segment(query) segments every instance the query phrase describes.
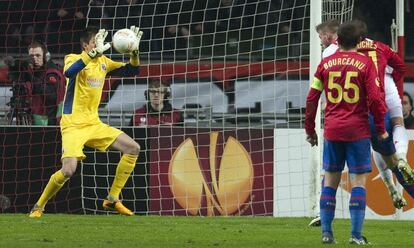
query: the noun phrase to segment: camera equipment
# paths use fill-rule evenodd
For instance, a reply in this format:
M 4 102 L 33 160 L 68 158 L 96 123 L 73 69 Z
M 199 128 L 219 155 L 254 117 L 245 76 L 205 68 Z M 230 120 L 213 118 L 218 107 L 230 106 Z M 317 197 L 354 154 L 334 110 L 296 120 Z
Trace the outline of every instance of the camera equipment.
M 11 107 L 10 108 L 9 112 L 6 114 L 7 124 L 11 125 L 15 119 L 16 125 L 30 125 L 31 121 L 30 106 L 28 94 L 27 82 L 31 81 L 31 77 L 29 71 L 29 62 L 26 60 L 15 60 L 13 65 L 9 66 L 9 72 L 8 76 L 10 81 L 12 82 L 12 86 L 11 91 L 13 93 L 9 103 L 6 104 Z

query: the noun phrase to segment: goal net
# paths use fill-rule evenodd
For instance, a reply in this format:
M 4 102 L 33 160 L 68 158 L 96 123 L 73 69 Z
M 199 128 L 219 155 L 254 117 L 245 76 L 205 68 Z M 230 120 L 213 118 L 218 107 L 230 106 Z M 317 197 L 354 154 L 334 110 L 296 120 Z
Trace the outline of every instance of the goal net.
M 306 97 L 309 87 L 310 34 L 315 30 L 310 24 L 310 1 L 304 0 L 257 1 L 237 0 L 200 1 L 196 0 L 176 1 L 135 0 L 101 1 L 65 1 L 59 5 L 38 0 L 20 5 L 15 1 L 2 2 L 1 14 L 7 21 L 0 33 L 0 48 L 2 55 L 24 59 L 27 54 L 27 39 L 34 36 L 45 41 L 53 59 L 61 65 L 64 54 L 80 52 L 79 32 L 85 25 L 108 29 L 108 41 L 117 30 L 135 25 L 144 32 L 140 46 L 141 72 L 138 78 L 123 78 L 113 77 L 106 80 L 99 111 L 102 121 L 123 130 L 140 144 L 141 152 L 135 169 L 122 192 L 122 198 L 125 205 L 140 214 L 179 215 L 250 215 L 309 216 L 311 207 L 310 190 L 316 183 L 310 180 L 309 145 L 304 141 L 303 118 Z M 10 90 L 19 80 L 11 80 L 6 76 L 0 84 L 0 100 L 3 125 L 0 137 L 2 157 L 0 161 L 0 198 L 8 197 L 11 206 L 0 210 L 6 212 L 27 212 L 36 201 L 52 173 L 60 167 L 60 136 L 58 127 L 33 126 L 14 126 L 21 123 L 18 115 L 5 118 L 16 108 L 8 103 L 14 99 L 14 92 Z M 50 212 L 70 212 L 103 213 L 101 205 L 113 180 L 120 153 L 114 151 L 102 152 L 85 148 L 86 159 L 79 164 L 78 172 L 45 209 Z M 148 84 L 152 80 L 160 80 L 167 83 L 169 95 L 164 102 L 182 113 L 182 119 L 175 125 L 169 125 L 170 121 L 165 113 L 140 117 L 138 124 L 131 126 L 135 110 L 149 104 Z M 323 19 L 339 18 L 343 21 L 351 18 L 353 1 L 325 0 L 323 4 Z M 110 49 L 107 56 L 115 60 L 128 62 L 128 55 L 121 55 Z M 164 125 L 148 125 L 150 118 L 162 118 Z
M 111 89 L 109 101 L 102 104 L 101 115 L 107 122 L 124 127 L 129 124 L 134 110 L 146 105 L 149 97 L 146 92 L 149 80 L 160 79 L 168 83 L 170 93 L 169 104 L 183 112 L 183 122 L 177 126 L 139 126 L 130 133 L 139 141 L 143 151 L 134 174 L 123 191 L 124 203 L 139 213 L 178 215 L 273 215 L 274 184 L 279 182 L 273 180 L 275 153 L 275 128 L 302 128 L 304 102 L 308 89 L 309 31 L 309 3 L 305 1 L 228 1 L 151 1 L 126 3 L 121 0 L 112 5 L 106 5 L 102 13 L 102 6 L 90 5 L 87 25 L 93 25 L 110 30 L 111 34 L 120 29 L 136 24 L 144 33 L 140 46 L 141 74 L 137 79 L 114 79 L 115 88 Z M 82 183 L 85 212 L 101 212 L 100 205 L 112 180 L 119 154 L 114 152 L 115 159 L 104 154 L 102 163 L 97 163 L 95 151 L 91 151 L 82 168 Z M 294 169 L 304 174 L 308 169 L 302 164 L 297 164 Z M 112 51 L 111 57 L 115 59 L 128 59 Z

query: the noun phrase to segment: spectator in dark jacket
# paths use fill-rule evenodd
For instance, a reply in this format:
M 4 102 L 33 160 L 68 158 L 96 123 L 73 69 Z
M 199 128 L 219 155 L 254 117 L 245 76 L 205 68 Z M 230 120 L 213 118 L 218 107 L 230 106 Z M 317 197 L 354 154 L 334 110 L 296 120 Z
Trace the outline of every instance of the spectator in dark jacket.
M 158 79 L 154 79 L 149 82 L 148 88 L 145 92 L 145 94 L 147 101 L 146 105 L 136 110 L 130 124 L 134 126 L 157 125 L 173 125 L 182 124 L 183 120 L 183 116 L 182 112 L 178 109 L 174 109 L 169 101 L 170 93 L 170 89 L 166 83 Z
M 413 101 L 410 95 L 406 92 L 404 92 L 403 103 L 403 112 L 404 122 L 406 129 L 414 129 L 414 116 L 412 115 L 413 107 Z
M 11 57 L 8 57 L 6 63 L 9 68 L 9 78 L 13 83 L 14 87 L 13 92 L 13 97 L 10 104 L 13 113 L 27 116 L 24 122 L 17 121 L 17 124 L 31 125 L 59 125 L 62 109 L 63 100 L 65 91 L 65 79 L 60 69 L 52 61 L 47 59 L 47 47 L 43 42 L 35 40 L 29 45 L 28 50 L 29 60 L 15 60 Z M 19 119 L 22 116 L 15 116 Z
M 48 61 L 46 57 L 47 51 L 45 44 L 39 41 L 34 41 L 29 46 L 30 67 L 32 70 L 31 87 L 28 92 L 31 92 L 31 105 L 30 107 L 32 115 L 32 125 L 58 125 L 60 120 L 65 89 L 65 80 L 61 71 L 51 60 Z

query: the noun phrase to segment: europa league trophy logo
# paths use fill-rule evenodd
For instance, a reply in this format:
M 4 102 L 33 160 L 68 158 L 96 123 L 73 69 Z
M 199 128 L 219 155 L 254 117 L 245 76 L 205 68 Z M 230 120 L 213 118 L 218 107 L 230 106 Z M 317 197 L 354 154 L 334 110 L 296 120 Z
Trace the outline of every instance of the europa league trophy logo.
M 209 171 L 203 171 L 200 166 L 198 157 L 192 140 L 188 138 L 177 148 L 173 155 L 169 165 L 169 184 L 175 200 L 183 208 L 193 215 L 197 215 L 202 208 L 206 208 L 208 216 L 214 215 L 215 211 L 222 215 L 230 215 L 236 213 L 249 198 L 251 194 L 253 183 L 253 170 L 251 158 L 243 146 L 234 137 L 229 137 L 225 144 L 219 167 L 216 164 L 216 156 L 218 132 L 212 132 L 210 135 L 209 158 Z M 211 178 L 211 182 L 207 182 L 205 178 Z M 210 173 L 209 177 L 204 173 Z

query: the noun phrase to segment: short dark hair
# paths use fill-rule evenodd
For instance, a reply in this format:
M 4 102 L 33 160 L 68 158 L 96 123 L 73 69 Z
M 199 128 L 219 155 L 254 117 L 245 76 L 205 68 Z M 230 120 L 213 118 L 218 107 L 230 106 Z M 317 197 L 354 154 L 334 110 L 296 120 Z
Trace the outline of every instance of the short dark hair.
M 169 87 L 169 84 L 165 81 L 159 78 L 150 78 L 148 83 L 148 87 L 149 89 L 152 88 L 165 88 Z
M 40 40 L 33 40 L 29 45 L 28 47 L 28 52 L 29 50 L 29 49 L 34 48 L 40 47 L 42 51 L 44 67 L 47 61 L 47 55 L 48 51 L 47 48 L 46 43 Z
M 358 26 L 361 38 L 362 39 L 363 39 L 367 37 L 368 30 L 367 26 L 365 22 L 361 20 L 354 20 L 354 21 Z
M 354 21 L 350 21 L 344 23 L 339 26 L 338 33 L 338 43 L 340 47 L 346 50 L 349 50 L 355 48 L 360 41 L 361 40 L 360 31 L 358 24 Z
M 340 24 L 338 20 L 334 19 L 330 19 L 317 25 L 315 28 L 317 32 L 324 32 L 337 33 Z
M 33 40 L 29 45 L 28 47 L 29 49 L 32 48 L 40 47 L 45 54 L 47 52 L 47 48 L 45 43 L 39 40 Z
M 410 107 L 414 107 L 413 105 L 413 101 L 412 98 L 408 92 L 404 91 L 403 95 L 408 97 L 410 105 L 412 106 Z
M 84 30 L 81 32 L 80 36 L 80 40 L 81 46 L 84 43 L 89 43 L 92 38 L 98 33 L 98 28 L 93 26 L 89 26 L 91 27 L 88 27 Z

